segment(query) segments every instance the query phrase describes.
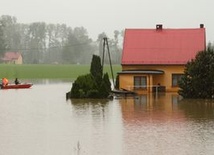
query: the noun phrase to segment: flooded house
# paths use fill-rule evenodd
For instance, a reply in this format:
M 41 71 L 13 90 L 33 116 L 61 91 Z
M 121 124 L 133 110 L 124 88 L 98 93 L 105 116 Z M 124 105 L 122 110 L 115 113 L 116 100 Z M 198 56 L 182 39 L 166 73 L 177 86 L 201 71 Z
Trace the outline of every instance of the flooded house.
M 184 69 L 187 62 L 195 58 L 196 54 L 200 51 L 205 50 L 206 46 L 206 34 L 205 29 L 203 23 L 197 28 L 164 28 L 162 24 L 157 24 L 155 28 L 147 29 L 125 29 L 121 66 L 122 64 L 122 71 L 118 73 L 119 89 L 133 91 L 139 94 L 150 93 L 155 91 L 172 92 L 177 92 L 179 88 L 177 83 L 184 73 Z

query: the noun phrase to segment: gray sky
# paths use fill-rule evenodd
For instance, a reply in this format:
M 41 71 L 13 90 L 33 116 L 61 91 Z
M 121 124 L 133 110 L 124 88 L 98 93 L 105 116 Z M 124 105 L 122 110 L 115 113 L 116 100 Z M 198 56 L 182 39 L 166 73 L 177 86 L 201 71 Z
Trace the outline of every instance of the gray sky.
M 206 30 L 207 42 L 214 42 L 214 23 L 213 16 L 214 0 L 0 0 L 0 15 L 8 15 L 15 16 L 19 23 L 45 22 L 47 23 L 60 24 L 64 23 L 73 28 L 79 26 L 83 26 L 88 30 L 89 36 L 96 40 L 99 33 L 106 32 L 109 37 L 112 37 L 114 30 L 122 30 L 126 28 L 155 28 L 155 25 L 160 23 L 166 28 L 198 28 L 201 23 L 205 24 Z

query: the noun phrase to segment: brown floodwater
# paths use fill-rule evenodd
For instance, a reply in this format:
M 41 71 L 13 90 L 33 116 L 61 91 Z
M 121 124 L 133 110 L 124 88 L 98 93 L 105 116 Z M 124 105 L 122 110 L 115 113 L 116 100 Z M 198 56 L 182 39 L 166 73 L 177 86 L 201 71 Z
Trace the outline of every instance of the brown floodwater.
M 200 155 L 204 154 L 208 155 L 212 155 L 214 151 L 214 101 L 210 100 L 184 100 L 176 94 L 154 94 L 123 98 L 124 97 L 118 97 L 111 100 L 97 100 L 81 99 L 66 100 L 66 94 L 71 88 L 71 81 L 56 81 L 44 80 L 34 82 L 33 87 L 29 89 L 9 90 L 0 90 L 0 155 L 98 155 L 172 155 Z

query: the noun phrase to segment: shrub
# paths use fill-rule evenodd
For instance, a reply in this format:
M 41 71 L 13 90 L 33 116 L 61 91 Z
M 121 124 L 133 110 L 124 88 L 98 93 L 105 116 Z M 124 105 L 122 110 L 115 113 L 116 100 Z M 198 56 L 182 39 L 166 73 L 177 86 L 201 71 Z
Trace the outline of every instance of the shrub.
M 106 98 L 108 97 L 111 90 L 111 85 L 108 74 L 106 72 L 103 76 L 101 63 L 100 58 L 101 57 L 93 55 L 90 72 L 90 74 L 88 74 L 80 76 L 75 80 L 71 89 L 70 97 L 73 98 Z
M 212 49 L 208 48 L 208 50 L 199 52 L 196 56 L 195 58 L 196 59 L 189 61 L 185 67 L 184 75 L 179 84 L 180 89 L 178 93 L 185 98 L 213 98 L 214 92 L 214 52 Z

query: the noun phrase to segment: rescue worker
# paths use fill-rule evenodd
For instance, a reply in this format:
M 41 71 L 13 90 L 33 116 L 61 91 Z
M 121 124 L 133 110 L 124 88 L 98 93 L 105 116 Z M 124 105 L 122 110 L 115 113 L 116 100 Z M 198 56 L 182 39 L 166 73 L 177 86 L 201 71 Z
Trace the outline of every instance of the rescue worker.
M 6 78 L 2 78 L 2 86 L 4 86 L 8 85 L 8 79 Z

